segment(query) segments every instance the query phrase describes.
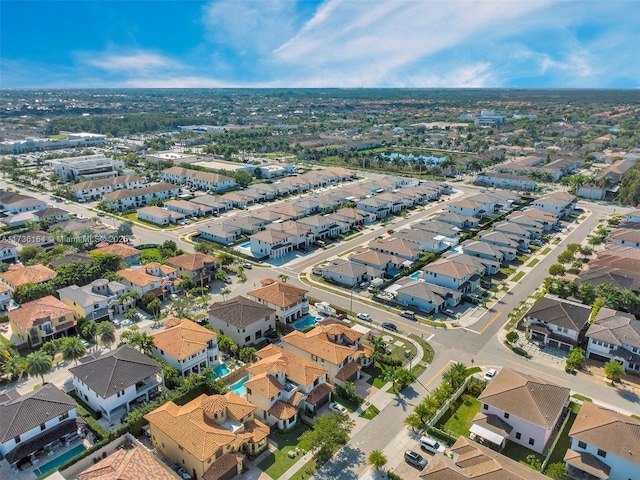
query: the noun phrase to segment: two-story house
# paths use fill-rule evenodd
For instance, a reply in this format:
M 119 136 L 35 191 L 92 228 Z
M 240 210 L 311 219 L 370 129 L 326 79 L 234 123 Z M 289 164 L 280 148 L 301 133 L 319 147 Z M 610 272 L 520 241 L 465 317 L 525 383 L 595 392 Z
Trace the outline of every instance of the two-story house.
M 120 211 L 147 206 L 151 201 L 158 200 L 164 200 L 169 198 L 178 196 L 180 193 L 180 188 L 165 182 L 159 182 L 159 183 L 136 189 L 121 189 L 106 194 L 102 197 L 109 205 Z
M 11 264 L 17 262 L 18 258 L 18 254 L 16 246 L 9 242 L 4 240 L 0 240 L 0 263 Z
M 285 256 L 296 248 L 294 244 L 294 240 L 293 235 L 285 232 L 272 229 L 267 229 L 251 235 L 250 240 L 250 246 L 251 254 L 256 258 L 280 258 Z
M 53 270 L 45 266 L 40 264 L 25 266 L 22 264 L 15 264 L 10 267 L 9 271 L 0 274 L 0 280 L 10 288 L 15 289 L 16 287 L 28 284 L 37 284 L 46 282 L 56 277 L 57 273 Z
M 292 323 L 301 318 L 309 313 L 309 302 L 307 296 L 308 291 L 281 281 L 268 278 L 261 281 L 263 286 L 255 290 L 248 292 L 248 296 L 253 300 L 276 311 L 276 320 L 286 324 Z
M 30 348 L 37 347 L 48 341 L 75 333 L 76 322 L 74 318 L 74 310 L 52 296 L 48 296 L 23 304 L 20 308 L 12 310 L 7 313 L 12 334 L 21 340 L 21 345 L 25 344 Z
M 3 283 L 0 283 L 0 312 L 7 310 L 11 301 L 11 289 Z
M 101 254 L 109 254 L 116 255 L 122 258 L 126 266 L 138 265 L 141 263 L 141 258 L 142 252 L 134 247 L 121 243 L 115 243 L 113 244 L 99 244 L 93 252 Z
M 178 184 L 185 184 L 202 190 L 216 192 L 223 191 L 235 188 L 236 183 L 233 178 L 213 172 L 205 172 L 176 166 L 163 170 L 161 176 L 163 181 Z
M 164 381 L 161 365 L 132 347 L 125 345 L 114 350 L 102 354 L 98 352 L 83 358 L 78 365 L 69 369 L 77 396 L 99 415 L 103 416 L 112 421 L 118 416 L 130 410 L 133 403 L 148 401 L 159 395 L 164 387 Z
M 175 268 L 177 276 L 181 278 L 188 278 L 192 280 L 194 284 L 204 287 L 210 283 L 215 278 L 215 274 L 221 265 L 220 260 L 216 257 L 199 252 L 191 254 L 183 254 L 166 260 L 167 265 Z
M 122 284 L 128 287 L 130 291 L 135 291 L 141 296 L 151 291 L 160 298 L 164 298 L 167 293 L 174 293 L 181 280 L 176 277 L 176 269 L 170 266 L 161 264 L 156 262 L 152 262 L 142 266 L 135 266 L 120 270 L 116 274 L 123 277 Z
M 80 438 L 78 431 L 83 431 L 84 421 L 77 420 L 75 402 L 50 382 L 35 390 L 22 395 L 15 390 L 9 390 L 0 395 L 0 453 L 13 467 L 18 469 L 26 463 L 38 463 L 40 455 L 45 459 L 50 446 L 55 443 L 60 443 L 64 444 Z
M 127 287 L 121 283 L 104 279 L 98 279 L 85 286 L 80 287 L 76 285 L 72 285 L 58 290 L 58 294 L 61 301 L 75 311 L 76 318 L 86 318 L 93 321 L 111 320 L 114 314 L 124 313 L 135 305 L 135 299 L 128 296 L 119 302 L 118 300 L 129 291 Z
M 554 192 L 539 198 L 533 201 L 532 206 L 541 210 L 555 214 L 560 218 L 567 216 L 573 209 L 577 200 L 577 197 L 566 192 Z
M 503 367 L 477 399 L 483 404 L 480 412 L 473 418 L 470 432 L 500 447 L 508 440 L 541 454 L 546 450 L 549 441 L 568 404 L 570 390 L 538 378 L 507 368 Z
M 459 262 L 448 258 L 444 258 L 426 266 L 423 270 L 423 281 L 464 293 L 471 293 L 477 290 L 479 286 L 480 278 L 484 272 L 483 268 L 468 264 Z
M 587 331 L 586 336 L 588 340 L 586 356 L 591 359 L 606 362 L 613 360 L 620 362 L 626 370 L 640 371 L 640 322 L 630 314 L 603 307 L 599 310 Z
M 547 295 L 537 300 L 525 315 L 526 323 L 526 330 L 530 336 L 531 340 L 538 341 L 547 346 L 569 351 L 581 341 L 589 325 L 589 321 L 592 309 L 588 306 L 578 303 L 559 298 L 552 297 Z
M 640 231 L 636 230 L 621 229 L 612 235 L 614 245 L 619 246 L 640 248 Z
M 153 353 L 155 357 L 161 360 L 167 365 L 176 369 L 180 372 L 183 378 L 193 373 L 200 373 L 209 366 L 213 368 L 219 364 L 219 354 L 217 340 L 217 334 L 189 320 L 169 319 L 165 322 L 165 329 L 151 335 L 153 339 Z
M 298 423 L 300 416 L 300 410 L 308 412 L 317 412 L 318 408 L 329 401 L 334 388 L 327 380 L 327 370 L 316 364 L 274 345 L 270 345 L 257 352 L 259 360 L 247 368 L 247 372 L 250 378 L 244 384 L 247 391 L 247 399 L 256 406 L 256 416 L 271 426 L 276 425 L 280 431 L 287 431 L 292 428 Z
M 209 395 L 203 394 L 183 406 L 168 402 L 144 416 L 150 426 L 151 442 L 162 454 L 185 469 L 192 478 L 208 480 L 228 480 L 242 472 L 243 462 L 246 456 L 254 457 L 266 449 L 269 427 L 254 417 L 256 406 L 232 392 L 221 395 Z
M 108 193 L 121 189 L 126 189 L 133 190 L 145 187 L 145 179 L 134 175 L 125 175 L 107 178 L 89 180 L 70 185 L 77 200 L 82 201 L 93 201 L 98 200 Z
M 356 331 L 345 325 L 333 324 L 325 326 L 319 326 L 308 332 L 293 331 L 282 338 L 282 348 L 319 365 L 327 370 L 327 382 L 343 385 L 347 382 L 354 382 L 359 376 L 360 369 L 371 365 L 373 361 L 373 352 L 372 348 L 361 343 L 362 333 Z
M 208 320 L 210 325 L 221 334 L 229 337 L 240 347 L 257 344 L 263 341 L 271 335 L 275 334 L 276 328 L 276 310 L 258 302 L 242 296 L 238 296 L 225 301 L 212 303 L 208 311 Z
M 577 415 L 569 434 L 571 441 L 571 448 L 566 452 L 564 460 L 569 469 L 570 478 L 585 478 L 603 480 L 628 480 L 637 478 L 640 467 L 640 441 L 638 435 L 640 428 L 640 421 L 635 418 L 607 409 L 592 402 L 584 402 Z

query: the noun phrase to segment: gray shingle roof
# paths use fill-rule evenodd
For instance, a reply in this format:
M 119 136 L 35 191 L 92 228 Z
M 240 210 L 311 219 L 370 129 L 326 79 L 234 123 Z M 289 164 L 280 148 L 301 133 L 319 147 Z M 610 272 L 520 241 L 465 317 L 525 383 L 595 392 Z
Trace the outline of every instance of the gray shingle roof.
M 10 400 L 0 406 L 0 441 L 3 443 L 36 427 L 52 419 L 60 416 L 76 408 L 75 402 L 52 384 L 46 384 L 37 390 Z
M 531 308 L 527 313 L 526 316 L 534 318 L 544 322 L 562 327 L 571 329 L 578 332 L 588 323 L 591 313 L 591 307 L 561 299 L 546 297 L 546 296 L 539 299 Z
M 238 296 L 223 302 L 219 302 L 212 304 L 208 312 L 210 316 L 214 317 L 230 324 L 238 328 L 244 328 L 258 321 L 262 320 L 276 311 L 259 303 L 242 296 Z
M 131 347 L 125 345 L 115 350 L 99 356 L 89 356 L 81 360 L 82 364 L 68 370 L 69 372 L 80 380 L 101 397 L 106 398 L 134 384 L 162 371 L 162 367 L 150 358 Z

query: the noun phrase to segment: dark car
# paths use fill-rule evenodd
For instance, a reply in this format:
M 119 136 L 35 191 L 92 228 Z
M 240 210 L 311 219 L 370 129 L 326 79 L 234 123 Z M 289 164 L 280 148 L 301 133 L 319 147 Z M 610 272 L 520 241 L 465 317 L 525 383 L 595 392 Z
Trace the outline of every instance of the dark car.
M 383 329 L 387 329 L 392 331 L 397 332 L 397 327 L 394 323 L 388 322 L 382 322 L 381 326 L 382 326 Z
M 404 456 L 405 461 L 409 464 L 417 468 L 422 469 L 427 466 L 427 460 L 421 455 L 414 451 L 410 450 L 406 450 Z
M 517 354 L 524 357 L 528 357 L 528 355 L 527 351 L 519 347 L 515 347 L 511 349 L 513 350 L 512 351 Z

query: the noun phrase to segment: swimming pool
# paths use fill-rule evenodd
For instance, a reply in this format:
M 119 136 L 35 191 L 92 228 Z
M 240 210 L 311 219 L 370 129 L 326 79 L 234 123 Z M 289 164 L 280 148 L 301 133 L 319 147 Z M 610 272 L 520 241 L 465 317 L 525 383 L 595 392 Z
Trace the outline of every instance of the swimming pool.
M 214 372 L 212 378 L 215 379 L 222 377 L 228 374 L 230 372 L 225 364 L 220 364 L 213 368 Z
M 453 248 L 452 247 L 451 252 L 457 253 L 461 253 L 461 252 L 460 248 L 456 247 L 457 248 Z
M 230 386 L 231 391 L 233 391 L 236 395 L 241 396 L 245 395 L 247 390 L 244 384 L 249 378 L 249 376 L 246 376 L 242 378 L 242 379 L 235 383 Z
M 86 448 L 84 445 L 80 444 L 66 452 L 58 457 L 34 470 L 33 473 L 38 476 L 48 473 L 57 469 L 61 465 L 78 455 L 82 452 L 86 450 Z
M 240 248 L 249 249 L 250 249 L 251 243 L 250 241 L 239 245 Z
M 417 271 L 410 275 L 410 279 L 411 278 L 415 280 L 422 280 L 422 278 L 420 278 L 423 272 L 420 270 Z
M 318 319 L 318 318 L 311 315 L 309 315 L 297 322 L 292 326 L 297 330 L 303 330 L 308 327 L 317 323 Z

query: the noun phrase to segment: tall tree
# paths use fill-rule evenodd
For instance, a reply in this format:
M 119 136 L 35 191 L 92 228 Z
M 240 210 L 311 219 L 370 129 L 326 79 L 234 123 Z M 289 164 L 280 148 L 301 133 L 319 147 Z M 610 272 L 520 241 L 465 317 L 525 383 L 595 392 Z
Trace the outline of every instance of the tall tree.
M 619 382 L 625 375 L 625 371 L 622 365 L 618 362 L 614 360 L 611 360 L 605 364 L 604 367 L 605 374 L 607 379 L 611 380 L 612 384 Z
M 76 337 L 65 337 L 61 343 L 61 348 L 62 358 L 66 361 L 73 361 L 77 364 L 78 359 L 83 358 L 86 354 L 86 348 L 80 339 Z
M 52 357 L 41 351 L 36 351 L 26 356 L 26 370 L 29 376 L 40 376 L 42 380 L 42 384 L 45 385 L 45 379 L 44 375 L 50 371 L 53 365 Z
M 369 453 L 368 459 L 368 464 L 378 470 L 382 469 L 387 462 L 387 459 L 383 452 L 379 450 L 374 450 Z
M 339 412 L 336 412 L 318 417 L 312 429 L 303 433 L 300 439 L 308 445 L 318 463 L 322 464 L 329 460 L 337 450 L 348 442 L 350 433 L 355 425 L 354 421 L 349 417 Z
M 106 346 L 110 349 L 112 344 L 116 341 L 115 328 L 112 322 L 107 321 L 103 321 L 98 324 L 97 329 L 97 335 L 101 343 Z

